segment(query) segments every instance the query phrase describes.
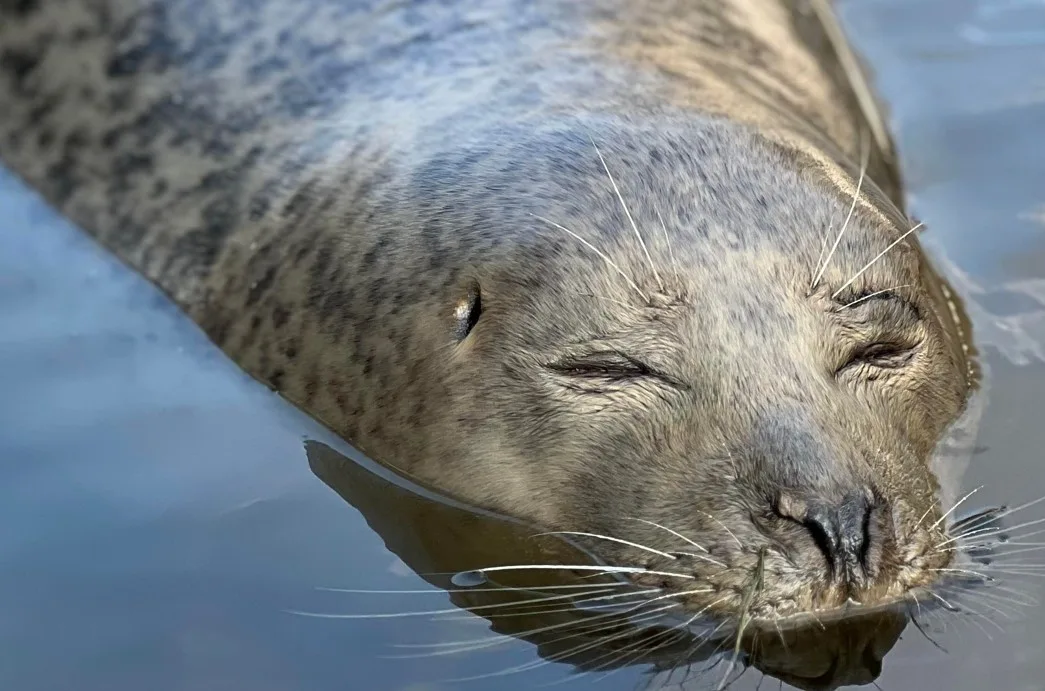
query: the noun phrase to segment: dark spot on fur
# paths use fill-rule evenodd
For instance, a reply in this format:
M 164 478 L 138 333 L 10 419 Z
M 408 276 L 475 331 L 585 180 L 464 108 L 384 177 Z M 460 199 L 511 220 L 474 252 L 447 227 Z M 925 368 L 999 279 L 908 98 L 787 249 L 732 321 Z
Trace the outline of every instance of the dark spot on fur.
M 250 307 L 256 304 L 270 288 L 274 281 L 276 274 L 277 266 L 270 266 L 261 278 L 252 284 L 245 302 L 245 307 Z
M 0 10 L 6 13 L 11 13 L 18 17 L 23 17 L 27 16 L 39 8 L 39 0 L 2 0 L 0 3 Z
M 272 319 L 273 326 L 278 329 L 286 325 L 290 317 L 290 311 L 284 307 L 280 306 L 273 309 L 271 317 Z
M 56 136 L 55 132 L 52 128 L 44 126 L 37 136 L 37 145 L 42 149 L 48 149 L 55 142 Z
M 13 78 L 16 89 L 23 90 L 25 80 L 38 64 L 40 59 L 40 55 L 21 50 L 7 49 L 0 53 L 0 69 L 9 72 Z

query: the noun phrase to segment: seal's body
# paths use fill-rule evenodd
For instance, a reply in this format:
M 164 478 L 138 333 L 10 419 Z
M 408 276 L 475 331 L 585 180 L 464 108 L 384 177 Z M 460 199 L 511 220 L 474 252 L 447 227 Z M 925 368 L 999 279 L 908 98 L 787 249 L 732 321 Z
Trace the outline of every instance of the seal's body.
M 682 576 L 656 576 L 657 587 L 690 592 L 679 601 L 729 615 L 745 602 L 756 616 L 781 616 L 844 603 L 892 601 L 934 581 L 954 552 L 933 552 L 944 530 L 930 460 L 941 437 L 962 412 L 972 384 L 964 334 L 952 301 L 912 236 L 887 148 L 874 137 L 819 18 L 805 3 L 776 0 L 488 0 L 404 2 L 368 0 L 0 0 L 0 157 L 58 208 L 163 289 L 237 362 L 377 459 L 451 493 L 554 529 L 604 534 L 647 546 L 597 542 L 607 560 Z M 705 558 L 676 555 L 681 535 L 701 545 Z M 741 598 L 756 571 L 764 583 L 754 601 Z

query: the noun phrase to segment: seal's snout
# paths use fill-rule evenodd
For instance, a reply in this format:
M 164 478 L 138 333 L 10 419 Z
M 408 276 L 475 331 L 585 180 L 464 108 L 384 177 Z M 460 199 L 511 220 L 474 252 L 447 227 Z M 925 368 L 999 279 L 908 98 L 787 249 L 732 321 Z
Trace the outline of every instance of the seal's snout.
M 882 522 L 888 518 L 884 507 L 869 488 L 860 488 L 845 493 L 839 502 L 816 497 L 804 498 L 786 491 L 780 494 L 774 508 L 777 515 L 801 525 L 810 539 L 825 559 L 828 570 L 835 579 L 857 587 L 865 587 L 878 573 L 882 551 L 880 543 L 884 532 Z

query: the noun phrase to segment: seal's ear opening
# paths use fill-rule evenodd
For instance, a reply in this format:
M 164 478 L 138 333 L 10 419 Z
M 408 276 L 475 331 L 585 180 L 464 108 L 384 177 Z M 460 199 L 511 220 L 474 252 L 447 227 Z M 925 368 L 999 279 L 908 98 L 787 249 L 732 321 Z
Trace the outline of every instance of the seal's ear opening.
M 480 287 L 478 281 L 473 280 L 468 285 L 465 297 L 458 302 L 454 310 L 454 337 L 459 342 L 464 340 L 471 332 L 477 323 L 482 313 L 482 303 Z

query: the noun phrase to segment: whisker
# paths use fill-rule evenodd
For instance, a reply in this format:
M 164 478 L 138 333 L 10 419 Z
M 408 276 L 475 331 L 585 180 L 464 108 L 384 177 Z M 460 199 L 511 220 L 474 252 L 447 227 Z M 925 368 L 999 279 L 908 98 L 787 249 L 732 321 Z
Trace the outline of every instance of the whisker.
M 618 593 L 593 597 L 584 597 L 579 600 L 570 600 L 568 607 L 548 609 L 528 609 L 524 611 L 487 614 L 482 616 L 504 618 L 526 616 L 542 616 L 555 613 L 569 612 L 578 610 L 580 605 L 607 600 L 617 600 L 623 598 L 630 598 L 652 593 L 660 592 L 658 588 L 627 593 Z M 521 603 L 508 603 L 506 607 L 518 608 L 533 607 L 545 604 L 546 599 Z M 608 605 L 592 605 L 591 610 L 596 607 L 619 606 L 615 604 Z M 464 617 L 450 617 L 449 619 L 466 618 Z M 642 603 L 623 603 L 626 604 L 643 604 L 649 600 Z M 586 596 L 590 593 L 582 593 L 581 596 Z
M 810 285 L 810 293 L 814 290 L 831 260 L 846 230 L 853 215 L 859 196 L 866 173 L 869 159 L 869 149 L 865 135 L 861 130 L 861 168 L 857 185 L 853 197 L 850 209 L 838 235 L 827 256 L 824 260 L 813 280 Z
M 951 588 L 951 592 L 961 597 L 972 597 L 992 599 L 997 602 L 1004 603 L 1016 607 L 1033 607 L 1041 603 L 1034 601 L 1028 601 L 1021 598 L 1011 597 L 992 592 L 990 589 L 982 589 L 970 590 Z
M 1018 569 L 998 569 L 992 566 L 991 569 L 992 573 L 1002 576 L 1007 576 L 1011 578 L 1040 578 L 1045 577 L 1045 573 L 1041 571 L 1025 570 L 1017 568 Z
M 974 530 L 953 536 L 934 546 L 934 550 L 946 545 L 975 537 L 984 537 L 1005 532 L 1003 528 L 995 526 Z
M 597 657 L 593 662 L 609 657 L 610 659 L 584 674 L 586 675 L 594 673 L 616 663 L 625 663 L 597 678 L 593 683 L 600 682 L 623 668 L 628 660 L 634 660 L 644 655 L 650 654 L 677 641 L 686 636 L 684 629 L 688 627 L 710 608 L 719 603 L 726 601 L 728 597 L 719 599 L 703 608 L 686 621 L 676 625 L 656 634 L 646 641 L 642 641 L 627 647 L 622 651 L 613 651 Z M 666 640 L 653 647 L 646 647 L 649 643 L 667 636 Z M 640 648 L 636 653 L 635 648 Z
M 448 679 L 444 681 L 451 682 L 464 682 L 506 676 L 539 668 L 592 648 L 629 635 L 633 635 L 634 631 L 628 631 L 613 637 L 604 638 L 592 643 L 585 644 L 544 659 L 514 666 L 497 672 Z M 673 606 L 667 606 L 657 611 L 666 611 Z
M 543 222 L 568 234 L 582 243 L 588 248 L 594 252 L 627 281 L 630 287 L 636 291 L 643 299 L 644 301 L 649 302 L 649 297 L 639 287 L 636 282 L 605 254 L 589 242 L 573 231 L 544 217 L 530 213 L 531 216 Z
M 859 298 L 842 306 L 843 309 L 852 307 L 860 303 L 880 295 L 898 290 L 903 288 L 907 288 L 911 287 L 911 284 L 904 284 L 874 292 Z
M 1022 598 L 1027 598 L 1035 604 L 1039 604 L 1039 600 L 1023 590 L 1008 587 L 995 582 L 991 587 L 991 591 L 1000 591 L 1021 597 Z
M 604 158 L 599 148 L 596 144 L 593 138 L 589 137 L 590 141 L 598 156 L 605 172 L 611 184 L 625 214 L 633 229 L 640 245 L 649 263 L 655 278 L 662 292 L 664 287 L 648 249 L 613 176 L 612 175 Z
M 983 619 L 995 626 L 1002 634 L 1006 633 L 1003 627 L 1002 627 L 996 622 L 985 614 L 966 605 L 965 607 L 960 609 L 960 611 L 955 613 L 968 613 Z M 982 605 L 986 603 L 978 603 Z
M 661 613 L 675 607 L 675 602 L 655 610 L 628 618 L 616 613 L 604 613 L 575 620 L 538 627 L 508 636 L 498 635 L 479 638 L 445 642 L 418 644 L 393 644 L 392 647 L 402 649 L 426 649 L 434 652 L 396 656 L 385 656 L 395 658 L 415 658 L 443 656 L 475 651 L 506 644 L 531 636 L 575 627 L 579 630 L 569 636 L 554 639 L 548 643 L 561 642 L 577 635 L 590 634 L 603 629 L 628 623 L 632 624 L 659 617 Z
M 996 563 L 1003 558 L 1019 554 L 1035 552 L 1045 550 L 1045 545 L 1037 545 L 1035 546 L 1002 552 L 992 552 L 991 557 Z M 1004 545 L 1008 546 L 1013 544 L 1018 545 L 1022 543 L 1007 543 Z
M 665 241 L 667 245 L 675 279 L 678 289 L 681 290 L 681 283 L 678 271 L 678 267 L 677 263 L 670 240 L 670 237 L 664 220 L 658 207 L 655 210 L 662 228 L 665 237 Z
M 375 595 L 386 594 L 392 595 L 413 594 L 477 593 L 504 592 L 520 592 L 546 590 L 589 589 L 596 587 L 600 588 L 607 587 L 635 587 L 631 584 L 623 582 L 616 583 L 561 585 L 536 586 L 528 587 L 497 587 L 491 588 L 483 587 L 444 589 L 433 586 L 432 589 L 381 590 L 361 589 L 351 589 L 345 588 L 316 586 L 315 590 L 338 593 Z
M 694 580 L 694 576 L 670 572 L 654 571 L 638 567 L 603 566 L 585 565 L 517 565 L 513 566 L 496 566 L 475 570 L 479 573 L 485 574 L 494 572 L 528 570 L 560 570 L 583 571 L 594 571 L 609 574 L 613 573 L 657 575 L 676 577 L 685 579 Z
M 629 520 L 639 521 L 660 529 L 665 531 L 679 538 L 689 544 L 701 550 L 706 553 L 708 553 L 707 549 L 684 535 L 674 530 L 660 524 L 640 518 L 630 517 Z M 691 557 L 703 559 L 721 567 L 726 569 L 726 565 L 709 557 L 687 553 Z
M 945 607 L 952 612 L 956 610 L 956 607 L 951 603 L 946 600 L 933 591 L 929 591 L 929 595 L 933 597 L 942 603 Z
M 314 618 L 350 620 L 371 619 L 390 619 L 423 616 L 431 616 L 461 612 L 462 608 L 469 611 L 493 609 L 514 606 L 518 606 L 519 603 L 508 602 L 474 606 L 465 608 L 459 607 L 437 610 L 416 611 L 368 614 L 358 614 L 320 613 L 291 610 L 283 610 L 287 613 Z M 578 597 L 574 592 L 569 594 L 550 596 L 533 602 L 542 603 Z M 584 594 L 593 594 L 612 591 L 608 590 L 595 590 Z
M 592 669 L 590 673 L 599 672 L 615 664 L 619 666 L 596 679 L 592 683 L 600 683 L 608 677 L 623 668 L 627 663 L 653 653 L 684 638 L 687 633 L 683 630 L 699 618 L 699 613 L 694 615 L 688 620 L 654 635 L 650 639 L 636 643 L 620 651 L 615 651 L 602 655 L 594 660 L 597 661 L 609 657 L 609 659 Z M 652 647 L 648 645 L 660 639 L 665 639 Z
M 739 539 L 734 532 L 730 529 L 720 520 L 711 514 L 706 512 L 702 512 L 709 518 L 717 523 L 721 527 L 725 530 L 741 549 L 743 549 L 743 545 Z
M 571 531 L 552 531 L 534 535 L 534 537 L 557 535 L 567 535 L 587 537 L 623 544 L 629 546 L 668 558 L 675 561 L 677 557 L 671 554 L 630 541 L 594 533 Z
M 949 516 L 963 503 L 983 487 L 982 485 L 975 488 L 960 499 L 945 513 L 926 530 L 930 533 L 945 520 Z
M 993 638 L 987 630 L 974 618 L 970 618 L 966 620 L 976 626 L 984 635 L 988 640 L 993 642 Z M 965 613 L 974 617 L 977 616 L 977 613 L 969 612 Z M 983 614 L 979 614 L 978 616 L 985 618 Z
M 608 297 L 600 295 L 589 293 L 578 293 L 580 296 L 603 300 L 609 302 L 631 309 L 633 306 L 623 301 Z
M 705 555 L 680 550 L 675 552 L 675 554 L 682 555 L 695 559 L 701 560 L 722 567 L 723 570 L 728 570 L 728 567 L 724 564 Z
M 718 691 L 722 691 L 725 687 L 727 680 L 740 656 L 740 652 L 744 633 L 751 620 L 751 610 L 755 599 L 762 589 L 764 584 L 765 561 L 766 547 L 759 549 L 757 565 L 752 584 L 744 595 L 740 609 L 740 619 L 735 636 L 736 640 L 732 657 L 724 675 L 718 686 Z
M 1011 544 L 1010 540 L 1022 540 L 1045 533 L 1045 528 L 1017 535 L 1012 535 L 1006 530 L 1004 530 L 1004 539 L 1000 539 L 999 541 L 1005 544 Z
M 832 299 L 835 298 L 865 272 L 894 247 L 923 226 L 924 222 L 920 222 L 904 233 L 867 264 L 857 272 L 832 295 Z
M 980 580 L 988 582 L 995 580 L 983 572 L 971 570 L 950 568 L 932 568 L 934 569 L 927 569 L 932 572 L 949 573 L 956 573 L 974 576 Z
M 943 594 L 953 597 L 959 597 L 966 601 L 970 600 L 977 603 L 990 608 L 1007 619 L 1014 619 L 1015 615 L 1011 612 L 1004 612 L 994 606 L 984 598 L 982 597 L 983 593 L 975 592 L 961 592 L 950 590 L 944 590 Z M 1010 606 L 1016 608 L 1015 604 L 1002 600 L 997 606 Z
M 928 641 L 938 649 L 946 654 L 950 653 L 930 636 L 928 634 L 920 622 L 912 614 L 911 619 L 916 628 L 926 639 Z
M 1010 534 L 1014 531 L 1040 524 L 1045 523 L 1045 518 L 1042 518 L 1009 527 L 994 526 L 966 532 L 948 539 L 936 545 L 936 549 L 950 543 L 968 538 L 976 535 L 1001 533 Z M 1034 532 L 1021 535 L 1013 535 L 1009 539 L 1024 539 L 1031 536 L 1045 531 L 1036 531 Z
M 823 236 L 821 244 L 821 249 L 818 258 L 816 266 L 819 271 L 824 254 L 827 249 L 828 243 L 828 236 Z M 815 288 L 815 276 L 814 279 L 810 284 L 809 288 L 810 292 Z
M 1008 509 L 996 515 L 990 517 L 990 520 L 999 520 L 1015 513 L 1026 509 L 1045 501 L 1045 495 L 1036 499 L 1027 502 L 1014 508 Z

